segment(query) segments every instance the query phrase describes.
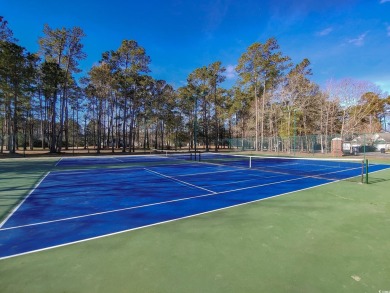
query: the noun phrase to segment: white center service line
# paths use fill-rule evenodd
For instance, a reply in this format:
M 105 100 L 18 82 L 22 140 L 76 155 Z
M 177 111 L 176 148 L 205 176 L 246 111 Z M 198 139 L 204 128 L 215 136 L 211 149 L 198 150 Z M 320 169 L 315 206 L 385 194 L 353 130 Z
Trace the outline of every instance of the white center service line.
M 124 161 L 114 157 L 111 157 L 112 159 L 118 161 L 122 163 L 126 162 Z
M 12 230 L 17 229 L 28 227 L 48 224 L 58 222 L 66 221 L 76 219 L 83 218 L 124 211 L 159 205 L 188 200 L 205 197 L 213 196 L 230 193 L 238 191 L 252 189 L 261 187 L 266 186 L 275 185 L 283 183 L 288 182 L 303 180 L 309 178 L 317 178 L 317 176 L 307 176 L 273 182 L 261 184 L 229 190 L 218 192 L 211 191 L 176 179 L 145 168 L 144 169 L 149 172 L 153 173 L 161 177 L 165 177 L 183 184 L 191 186 L 208 191 L 211 193 L 195 196 L 160 202 L 125 208 L 111 210 L 102 212 L 94 213 L 71 217 L 54 220 L 23 225 L 11 227 L 3 228 L 0 225 L 0 232 L 8 230 Z M 330 181 L 330 182 L 311 187 L 300 189 L 270 197 L 271 198 L 283 195 L 324 185 L 334 182 L 341 181 L 347 179 L 347 178 L 340 180 L 333 180 L 322 178 Z M 266 199 L 268 198 L 260 198 L 262 199 L 249 201 L 245 203 L 234 205 L 233 206 L 237 206 Z M 325 174 L 339 173 L 344 171 L 337 171 L 335 172 L 330 172 Z M 35 186 L 37 187 L 50 172 L 45 175 L 45 177 Z M 12 214 L 1 224 L 2 226 Z M 19 204 L 16 210 L 21 204 Z M 31 190 L 30 194 L 33 192 Z
M 234 172 L 238 172 L 242 170 L 232 169 L 234 170 L 230 170 L 214 171 L 206 172 L 196 173 L 192 173 L 180 175 L 177 175 L 177 177 L 195 176 L 201 175 L 214 174 L 219 173 Z
M 184 185 L 190 186 L 199 189 L 204 190 L 213 194 L 217 193 L 213 191 L 196 185 L 191 184 L 181 180 L 179 180 L 173 177 L 165 175 L 155 171 L 145 168 L 143 169 L 147 171 L 147 172 L 152 173 L 160 177 L 168 178 L 169 179 L 173 181 L 176 181 Z
M 277 182 L 273 182 L 269 183 L 246 187 L 218 192 L 213 192 L 206 194 L 171 200 L 153 203 L 130 207 L 111 210 L 100 212 L 71 217 L 41 222 L 10 227 L 0 229 L 0 232 L 10 230 L 20 229 L 23 228 L 44 225 L 59 222 L 67 221 L 77 219 L 90 217 L 119 212 L 130 210 L 138 209 L 147 207 L 167 204 L 171 203 L 178 202 L 200 198 L 225 194 L 237 191 L 251 189 L 266 186 L 278 184 L 291 181 L 295 181 L 305 179 L 305 177 L 298 177 L 300 178 L 291 179 Z

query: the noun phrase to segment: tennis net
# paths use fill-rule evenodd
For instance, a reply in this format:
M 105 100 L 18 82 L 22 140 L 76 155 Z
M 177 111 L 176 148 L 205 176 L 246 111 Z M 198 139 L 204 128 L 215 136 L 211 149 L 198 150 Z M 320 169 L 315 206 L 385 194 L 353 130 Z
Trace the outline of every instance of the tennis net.
M 309 158 L 275 157 L 269 157 L 251 156 L 220 153 L 208 153 L 206 152 L 201 154 L 200 158 L 200 162 L 231 166 L 239 168 L 245 168 L 256 169 L 272 173 L 297 175 L 301 176 L 325 178 L 325 179 L 338 180 L 359 176 L 361 176 L 362 183 L 363 181 L 366 170 L 366 164 L 363 159 L 325 158 Z
M 153 166 L 175 164 L 188 164 L 188 162 L 197 159 L 193 152 L 183 151 L 179 151 L 159 150 L 155 149 L 151 150 L 149 154 L 137 154 L 114 156 L 101 156 L 79 157 L 65 157 L 58 161 L 56 165 L 57 168 L 79 169 L 108 168 L 135 167 Z
M 153 149 L 152 151 L 151 149 L 151 154 L 157 157 L 159 157 L 169 159 L 174 161 L 177 160 L 183 160 L 188 161 L 199 160 L 198 156 L 200 156 L 200 154 L 192 151 L 182 150 L 177 151 L 173 150 L 165 150 Z

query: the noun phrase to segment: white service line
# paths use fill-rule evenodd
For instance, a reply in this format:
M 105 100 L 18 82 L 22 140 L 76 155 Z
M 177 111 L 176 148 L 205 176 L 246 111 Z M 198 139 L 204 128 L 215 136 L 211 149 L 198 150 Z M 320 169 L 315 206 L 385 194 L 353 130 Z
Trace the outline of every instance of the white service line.
M 250 179 L 246 179 L 235 181 L 229 181 L 224 183 L 218 184 L 209 185 L 209 187 L 212 187 L 217 186 L 217 187 L 221 186 L 232 185 L 236 184 L 241 183 L 252 181 L 257 181 L 258 183 L 259 179 L 257 178 L 254 178 Z
M 172 222 L 180 220 L 194 217 L 223 210 L 245 205 L 253 203 L 286 195 L 295 193 L 301 191 L 307 190 L 315 188 L 333 183 L 356 177 L 357 176 L 352 176 L 347 178 L 342 179 L 328 182 L 318 185 L 300 189 L 268 197 L 246 202 L 226 207 L 195 214 L 174 219 L 152 224 L 129 229 L 107 234 L 89 238 L 71 242 L 53 246 L 35 250 L 3 257 L 0 257 L 0 260 L 6 259 L 37 252 L 49 250 L 55 248 L 62 247 L 91 240 L 98 239 L 137 230 L 158 225 Z M 209 194 L 197 196 L 191 198 L 210 196 L 212 196 L 220 193 L 214 194 Z M 190 198 L 174 200 L 170 202 L 185 200 Z M 270 185 L 275 183 L 260 185 L 259 186 L 263 186 Z M 302 177 L 294 180 L 299 180 L 307 177 Z M 245 188 L 246 189 L 258 187 L 257 186 Z M 380 172 L 384 170 L 379 170 L 372 173 Z M 222 193 L 227 193 L 232 191 L 219 192 Z M 58 221 L 67 220 L 65 219 L 55 220 Z M 125 209 L 132 209 L 137 207 L 127 208 Z M 30 225 L 39 225 L 39 223 L 35 224 Z M 151 205 L 157 205 L 156 204 L 149 204 Z M 102 212 L 104 213 L 110 213 L 109 212 Z M 159 204 L 164 204 L 162 203 L 156 203 Z M 278 182 L 282 183 L 283 181 Z M 88 215 L 85 215 L 86 218 Z M 2 229 L 0 230 L 6 230 Z
M 195 214 L 182 217 L 165 221 L 124 230 L 107 234 L 89 238 L 71 242 L 53 246 L 35 250 L 3 257 L 0 257 L 0 260 L 5 259 L 11 258 L 23 255 L 49 250 L 55 248 L 62 247 L 91 240 L 98 239 L 115 235 L 120 234 L 127 232 L 155 226 L 180 220 L 190 218 L 223 210 L 245 205 L 265 200 L 270 199 L 289 194 L 295 193 L 301 191 L 310 189 L 329 184 L 335 182 L 342 181 L 338 180 L 336 181 L 324 183 L 319 185 L 292 191 L 285 193 L 259 199 L 246 202 L 208 211 Z M 216 194 L 207 194 L 205 195 L 197 196 L 192 198 L 201 197 L 212 196 Z M 175 201 L 187 200 L 185 199 L 181 199 L 177 200 L 172 200 Z M 220 192 L 223 193 L 231 192 L 232 191 Z M 263 185 L 269 185 L 268 183 Z M 298 179 L 303 179 L 303 177 Z M 191 199 L 190 197 L 186 199 Z
M 177 199 L 166 201 L 148 204 L 137 206 L 131 207 L 112 210 L 84 215 L 65 218 L 54 220 L 36 223 L 17 226 L 0 229 L 0 231 L 10 230 L 27 227 L 47 224 L 64 221 L 81 218 L 96 216 L 104 214 L 119 212 L 129 210 L 135 209 L 164 204 L 188 200 L 205 197 L 218 195 L 237 191 L 250 189 L 264 186 L 273 185 L 286 182 L 300 180 L 307 178 L 305 177 L 301 177 L 299 178 L 291 179 L 282 181 L 274 182 L 241 188 L 230 190 L 218 192 L 213 192 L 206 194 L 195 196 Z
M 181 180 L 179 180 L 173 177 L 165 175 L 161 173 L 145 168 L 143 169 L 147 171 L 147 172 L 152 173 L 161 177 L 167 178 L 173 181 L 176 181 L 184 185 L 185 185 L 197 188 L 198 189 L 204 190 L 211 193 L 217 193 L 213 191 L 196 185 L 191 184 Z

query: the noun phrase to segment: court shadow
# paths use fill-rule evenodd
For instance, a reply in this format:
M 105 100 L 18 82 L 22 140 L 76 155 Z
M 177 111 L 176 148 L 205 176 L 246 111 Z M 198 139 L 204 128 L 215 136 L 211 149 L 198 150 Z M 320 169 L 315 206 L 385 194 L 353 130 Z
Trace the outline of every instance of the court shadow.
M 374 177 L 370 176 L 369 179 L 368 184 L 373 184 L 377 183 L 390 181 L 390 178 L 386 178 Z

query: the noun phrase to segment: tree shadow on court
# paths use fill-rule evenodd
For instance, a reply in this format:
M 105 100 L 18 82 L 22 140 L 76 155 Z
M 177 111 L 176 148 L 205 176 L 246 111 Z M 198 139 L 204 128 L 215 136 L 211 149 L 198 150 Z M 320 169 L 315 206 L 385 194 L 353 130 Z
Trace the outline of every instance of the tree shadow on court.
M 371 176 L 370 175 L 368 184 L 375 184 L 377 183 L 390 181 L 390 178 L 377 177 L 373 177 Z

